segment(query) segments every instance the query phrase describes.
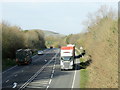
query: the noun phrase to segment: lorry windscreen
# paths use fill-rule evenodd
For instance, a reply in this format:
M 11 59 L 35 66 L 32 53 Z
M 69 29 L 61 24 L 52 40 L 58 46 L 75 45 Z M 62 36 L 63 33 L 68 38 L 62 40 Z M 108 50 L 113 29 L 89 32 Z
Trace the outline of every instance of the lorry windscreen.
M 72 60 L 73 57 L 69 56 L 65 56 L 67 57 L 61 57 L 61 59 L 67 61 Z

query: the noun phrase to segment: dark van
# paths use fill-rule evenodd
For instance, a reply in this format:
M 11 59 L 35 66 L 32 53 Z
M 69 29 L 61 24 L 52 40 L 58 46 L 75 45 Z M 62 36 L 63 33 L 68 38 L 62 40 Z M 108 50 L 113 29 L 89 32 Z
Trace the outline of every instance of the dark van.
M 25 64 L 30 64 L 32 61 L 32 53 L 31 49 L 20 49 L 16 51 L 16 62 L 18 65 Z

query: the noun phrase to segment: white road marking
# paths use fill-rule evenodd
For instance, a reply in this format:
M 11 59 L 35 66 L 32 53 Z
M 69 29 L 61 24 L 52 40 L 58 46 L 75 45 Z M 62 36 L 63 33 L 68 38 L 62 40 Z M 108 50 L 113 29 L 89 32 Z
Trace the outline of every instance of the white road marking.
M 15 82 L 14 81 L 13 86 L 12 88 L 16 88 L 17 87 L 17 83 Z
M 1 73 L 5 73 L 8 72 L 8 71 L 13 69 L 14 68 L 18 66 L 16 65 L 3 72 Z M 35 56 L 32 56 L 33 59 L 36 55 L 33 55 Z
M 50 79 L 49 84 L 51 83 L 52 79 Z
M 7 80 L 6 83 L 10 81 L 8 80 Z
M 56 67 L 53 67 L 53 71 L 55 68 Z
M 54 69 L 52 72 L 53 75 L 54 71 Z
M 18 74 L 14 75 L 16 78 L 17 75 Z
M 18 90 L 22 90 L 23 89 L 32 81 L 33 81 L 33 78 L 34 80 L 36 76 L 37 78 L 38 74 L 40 74 L 47 65 L 52 61 L 53 61 L 54 57 L 55 57 L 56 57 L 58 53 L 56 53 L 55 56 L 48 62 L 40 69 L 33 75 L 30 79 L 21 86 Z M 50 81 L 49 83 L 51 83 L 51 78 Z
M 41 83 L 44 85 L 49 84 L 46 82 Z
M 49 84 L 46 89 L 47 90 L 49 88 Z
M 76 70 L 75 71 L 73 79 L 72 88 L 71 89 L 75 88 L 74 87 L 75 80 L 76 74 Z M 75 68 L 76 69 L 76 66 Z
M 53 74 L 52 73 L 51 78 L 53 78 Z
M 3 72 L 2 73 L 8 72 L 8 71 L 13 69 L 14 68 L 18 66 L 16 65 Z
M 24 72 L 24 70 L 21 71 Z
M 47 62 L 46 58 L 45 61 L 46 62 Z

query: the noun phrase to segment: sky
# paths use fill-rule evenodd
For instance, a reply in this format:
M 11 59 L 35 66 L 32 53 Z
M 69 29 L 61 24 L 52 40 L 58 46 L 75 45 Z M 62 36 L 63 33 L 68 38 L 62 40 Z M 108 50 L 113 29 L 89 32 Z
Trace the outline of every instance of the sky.
M 58 33 L 67 35 L 69 34 L 73 34 L 80 33 L 85 31 L 83 23 L 87 18 L 88 13 L 93 13 L 99 9 L 101 5 L 105 5 L 110 6 L 117 9 L 117 3 L 111 2 L 3 2 L 2 5 L 2 19 L 6 22 L 7 22 L 11 25 L 16 25 L 20 27 L 24 30 L 33 29 L 39 29 L 53 31 Z

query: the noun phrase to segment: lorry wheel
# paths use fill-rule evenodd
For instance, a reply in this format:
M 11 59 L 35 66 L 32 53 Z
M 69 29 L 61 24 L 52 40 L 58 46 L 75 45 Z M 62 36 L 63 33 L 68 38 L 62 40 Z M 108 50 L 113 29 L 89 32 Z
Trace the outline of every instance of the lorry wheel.
M 72 70 L 75 70 L 75 66 L 73 66 Z
M 20 66 L 22 64 L 18 63 L 17 65 Z
M 61 69 L 61 71 L 64 71 L 64 69 Z

